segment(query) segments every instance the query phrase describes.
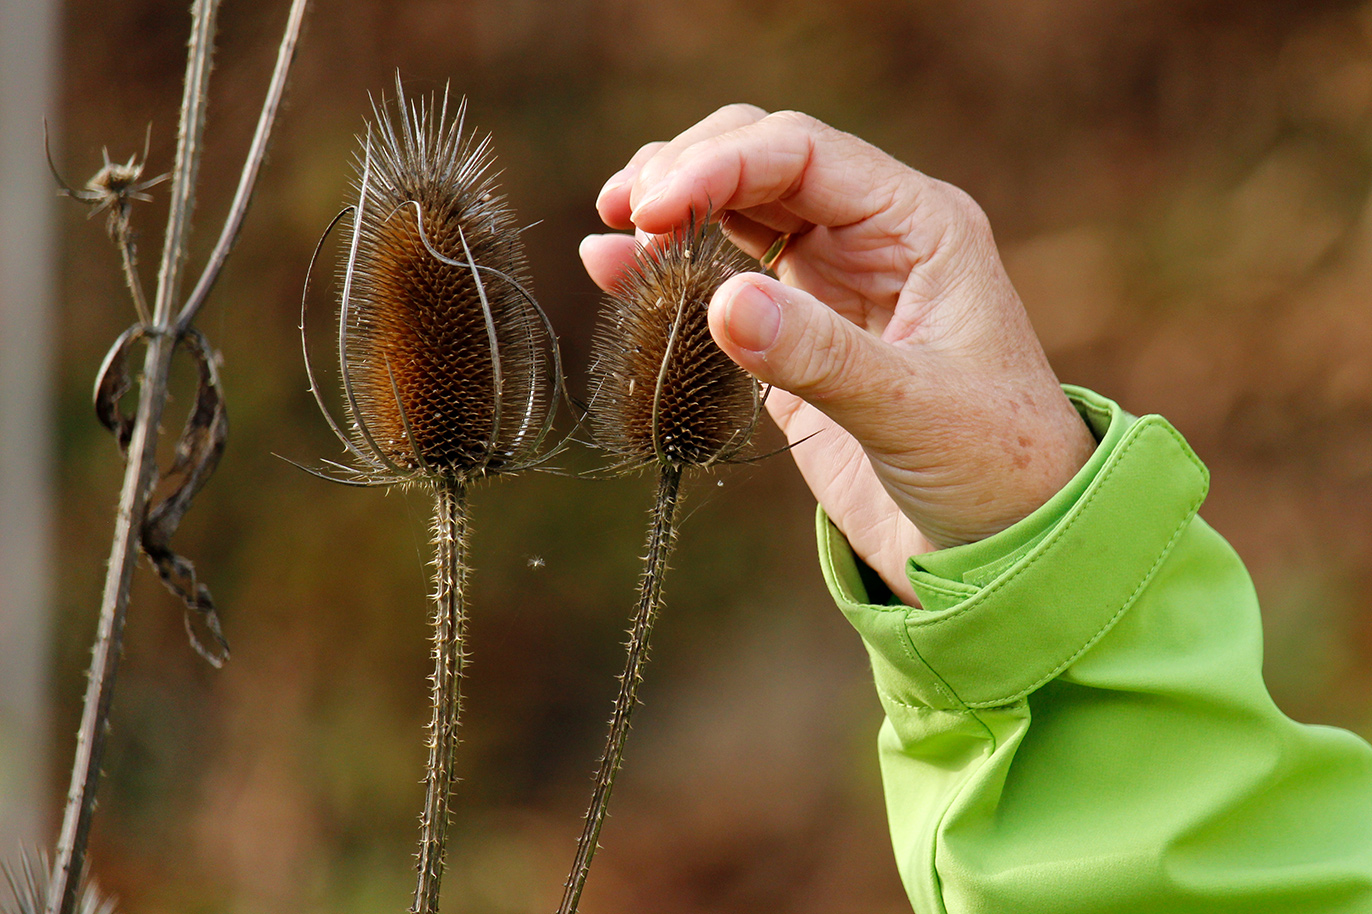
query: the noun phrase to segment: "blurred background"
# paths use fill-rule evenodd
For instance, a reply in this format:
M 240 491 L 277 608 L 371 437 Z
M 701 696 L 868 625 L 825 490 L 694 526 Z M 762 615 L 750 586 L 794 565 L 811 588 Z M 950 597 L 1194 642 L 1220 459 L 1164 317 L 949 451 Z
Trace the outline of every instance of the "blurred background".
M 469 121 L 492 133 L 511 201 L 524 222 L 535 289 L 559 330 L 574 387 L 579 385 L 599 297 L 575 257 L 601 184 L 645 141 L 669 137 L 728 101 L 805 110 L 969 191 L 988 211 L 1012 275 L 1060 376 L 1174 421 L 1214 473 L 1205 515 L 1248 561 L 1264 604 L 1269 686 L 1292 717 L 1372 732 L 1372 2 L 1343 0 L 962 0 L 659 0 L 316 0 L 268 162 L 240 243 L 198 324 L 221 351 L 232 427 L 227 455 L 177 536 L 221 606 L 234 658 L 216 673 L 188 649 L 178 605 L 145 569 L 138 572 L 91 857 L 99 880 L 135 912 L 376 912 L 408 905 L 427 716 L 428 501 L 423 494 L 346 489 L 308 477 L 272 454 L 307 462 L 339 452 L 307 393 L 296 328 L 304 272 L 318 235 L 348 196 L 350 161 L 371 93 L 391 93 L 397 68 L 413 92 L 451 88 L 469 97 Z M 695 481 L 636 728 L 583 906 L 589 912 L 908 912 L 891 857 L 873 746 L 880 716 L 861 643 L 827 599 L 813 555 L 813 501 L 786 456 Z M 470 914 L 552 910 L 570 861 L 619 670 L 652 483 L 640 478 L 591 482 L 531 473 L 476 492 L 470 676 L 445 910 Z M 51 483 L 50 534 L 0 530 L 9 560 L 46 541 L 51 555 L 23 560 L 43 581 L 6 609 L 12 631 L 23 608 L 48 606 L 29 629 L 48 644 L 2 661 L 11 681 L 45 685 L 21 745 L 45 770 L 10 792 L 48 842 L 59 820 L 122 467 L 113 443 L 93 421 L 88 392 L 104 351 L 133 317 L 102 222 L 67 200 L 12 236 L 55 238 L 51 343 L 44 424 L 53 432 L 31 486 Z M 138 153 L 152 123 L 148 175 L 170 169 L 189 15 L 182 0 L 70 0 L 56 10 L 49 115 L 56 167 L 78 187 L 102 162 Z M 224 0 L 193 250 L 207 253 L 234 187 L 285 19 L 286 0 Z M 31 119 L 4 162 L 43 187 L 41 133 Z M 136 211 L 147 283 L 153 280 L 166 196 Z M 7 283 L 6 335 L 29 308 Z M 181 385 L 166 423 L 174 431 L 191 393 Z M 3 0 L 10 15 L 42 4 Z

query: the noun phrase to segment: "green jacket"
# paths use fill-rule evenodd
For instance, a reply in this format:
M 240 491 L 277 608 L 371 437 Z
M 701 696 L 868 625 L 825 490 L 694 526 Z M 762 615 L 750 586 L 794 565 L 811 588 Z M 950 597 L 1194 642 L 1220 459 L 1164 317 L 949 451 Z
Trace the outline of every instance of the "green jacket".
M 924 608 L 885 601 L 885 591 L 821 512 L 819 523 L 820 557 L 835 600 L 866 642 L 886 719 L 878 736 L 893 847 L 910 900 L 919 914 L 1025 914 L 1372 911 L 1372 747 L 1347 731 L 1293 723 L 1272 703 L 1261 676 L 1261 624 L 1251 581 L 1231 547 L 1196 514 L 1208 488 L 1208 472 L 1175 429 L 1157 415 L 1136 419 L 1097 394 L 1067 388 L 1101 445 L 1066 488 L 1033 515 L 988 540 L 911 558 L 907 572 Z

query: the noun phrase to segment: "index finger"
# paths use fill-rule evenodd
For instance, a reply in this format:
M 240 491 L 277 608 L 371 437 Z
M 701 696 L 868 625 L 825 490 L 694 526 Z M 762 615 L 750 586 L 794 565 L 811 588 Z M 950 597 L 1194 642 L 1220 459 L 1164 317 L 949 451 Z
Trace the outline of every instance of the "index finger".
M 630 216 L 633 207 L 632 196 L 636 188 L 647 185 L 655 185 L 681 152 L 703 140 L 763 119 L 768 113 L 762 109 L 748 104 L 733 104 L 722 107 L 676 136 L 671 141 L 651 143 L 640 149 L 621 172 L 612 177 L 600 193 L 597 200 L 597 208 L 604 222 L 613 228 L 626 229 L 632 227 Z
M 937 183 L 864 141 L 798 112 L 778 112 L 745 126 L 702 140 L 682 150 L 654 187 L 639 187 L 640 194 L 632 213 L 633 224 L 652 233 L 664 233 L 689 218 L 691 212 L 738 210 L 778 205 L 806 222 L 831 227 L 850 225 L 902 206 L 913 206 L 920 189 Z

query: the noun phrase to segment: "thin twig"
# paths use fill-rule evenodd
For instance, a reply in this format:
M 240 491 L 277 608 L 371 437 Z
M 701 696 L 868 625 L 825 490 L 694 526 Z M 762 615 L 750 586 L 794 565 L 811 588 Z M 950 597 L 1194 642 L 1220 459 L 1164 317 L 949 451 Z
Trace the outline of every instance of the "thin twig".
M 131 231 L 126 228 L 115 240 L 121 255 L 121 263 L 126 285 L 133 301 L 139 319 L 142 324 L 148 324 L 151 318 L 147 306 L 146 298 L 141 279 L 137 271 L 137 261 Z
M 265 154 L 295 52 L 308 0 L 292 0 L 285 31 L 279 47 L 276 63 L 249 152 L 226 221 L 204 269 L 177 318 L 177 333 L 182 333 L 190 326 L 208 295 L 224 265 L 241 228 Z
M 647 658 L 652 628 L 661 604 L 663 581 L 676 533 L 675 521 L 682 471 L 682 466 L 666 464 L 661 467 L 657 497 L 652 511 L 643 575 L 640 583 L 639 598 L 627 646 L 626 664 L 613 710 L 606 747 L 595 780 L 595 786 L 558 914 L 575 914 L 598 843 L 615 778 L 621 766 L 632 715 L 638 703 L 638 689 L 642 681 L 642 668 Z
M 435 483 L 435 596 L 433 641 L 432 716 L 429 731 L 429 756 L 426 774 L 426 799 L 421 821 L 421 838 L 417 866 L 417 881 L 412 913 L 417 914 L 436 914 L 438 909 L 455 763 L 461 707 L 461 681 L 464 663 L 465 591 L 467 570 L 468 532 L 467 482 L 442 479 Z

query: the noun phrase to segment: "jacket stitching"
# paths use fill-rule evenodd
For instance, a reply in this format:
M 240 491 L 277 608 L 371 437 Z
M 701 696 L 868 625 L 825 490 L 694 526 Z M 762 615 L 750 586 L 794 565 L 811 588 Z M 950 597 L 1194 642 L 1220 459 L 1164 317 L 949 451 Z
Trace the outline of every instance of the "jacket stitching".
M 966 703 L 969 708 L 988 708 L 1010 703 L 1020 700 L 1058 675 L 1098 642 L 1130 608 L 1169 555 L 1181 535 L 1189 526 L 1204 499 L 1203 495 L 1192 502 L 1184 519 L 1176 528 L 1155 561 L 1116 613 L 1108 620 L 1074 653 L 1042 677 L 1025 688 L 1005 698 L 971 702 Z

